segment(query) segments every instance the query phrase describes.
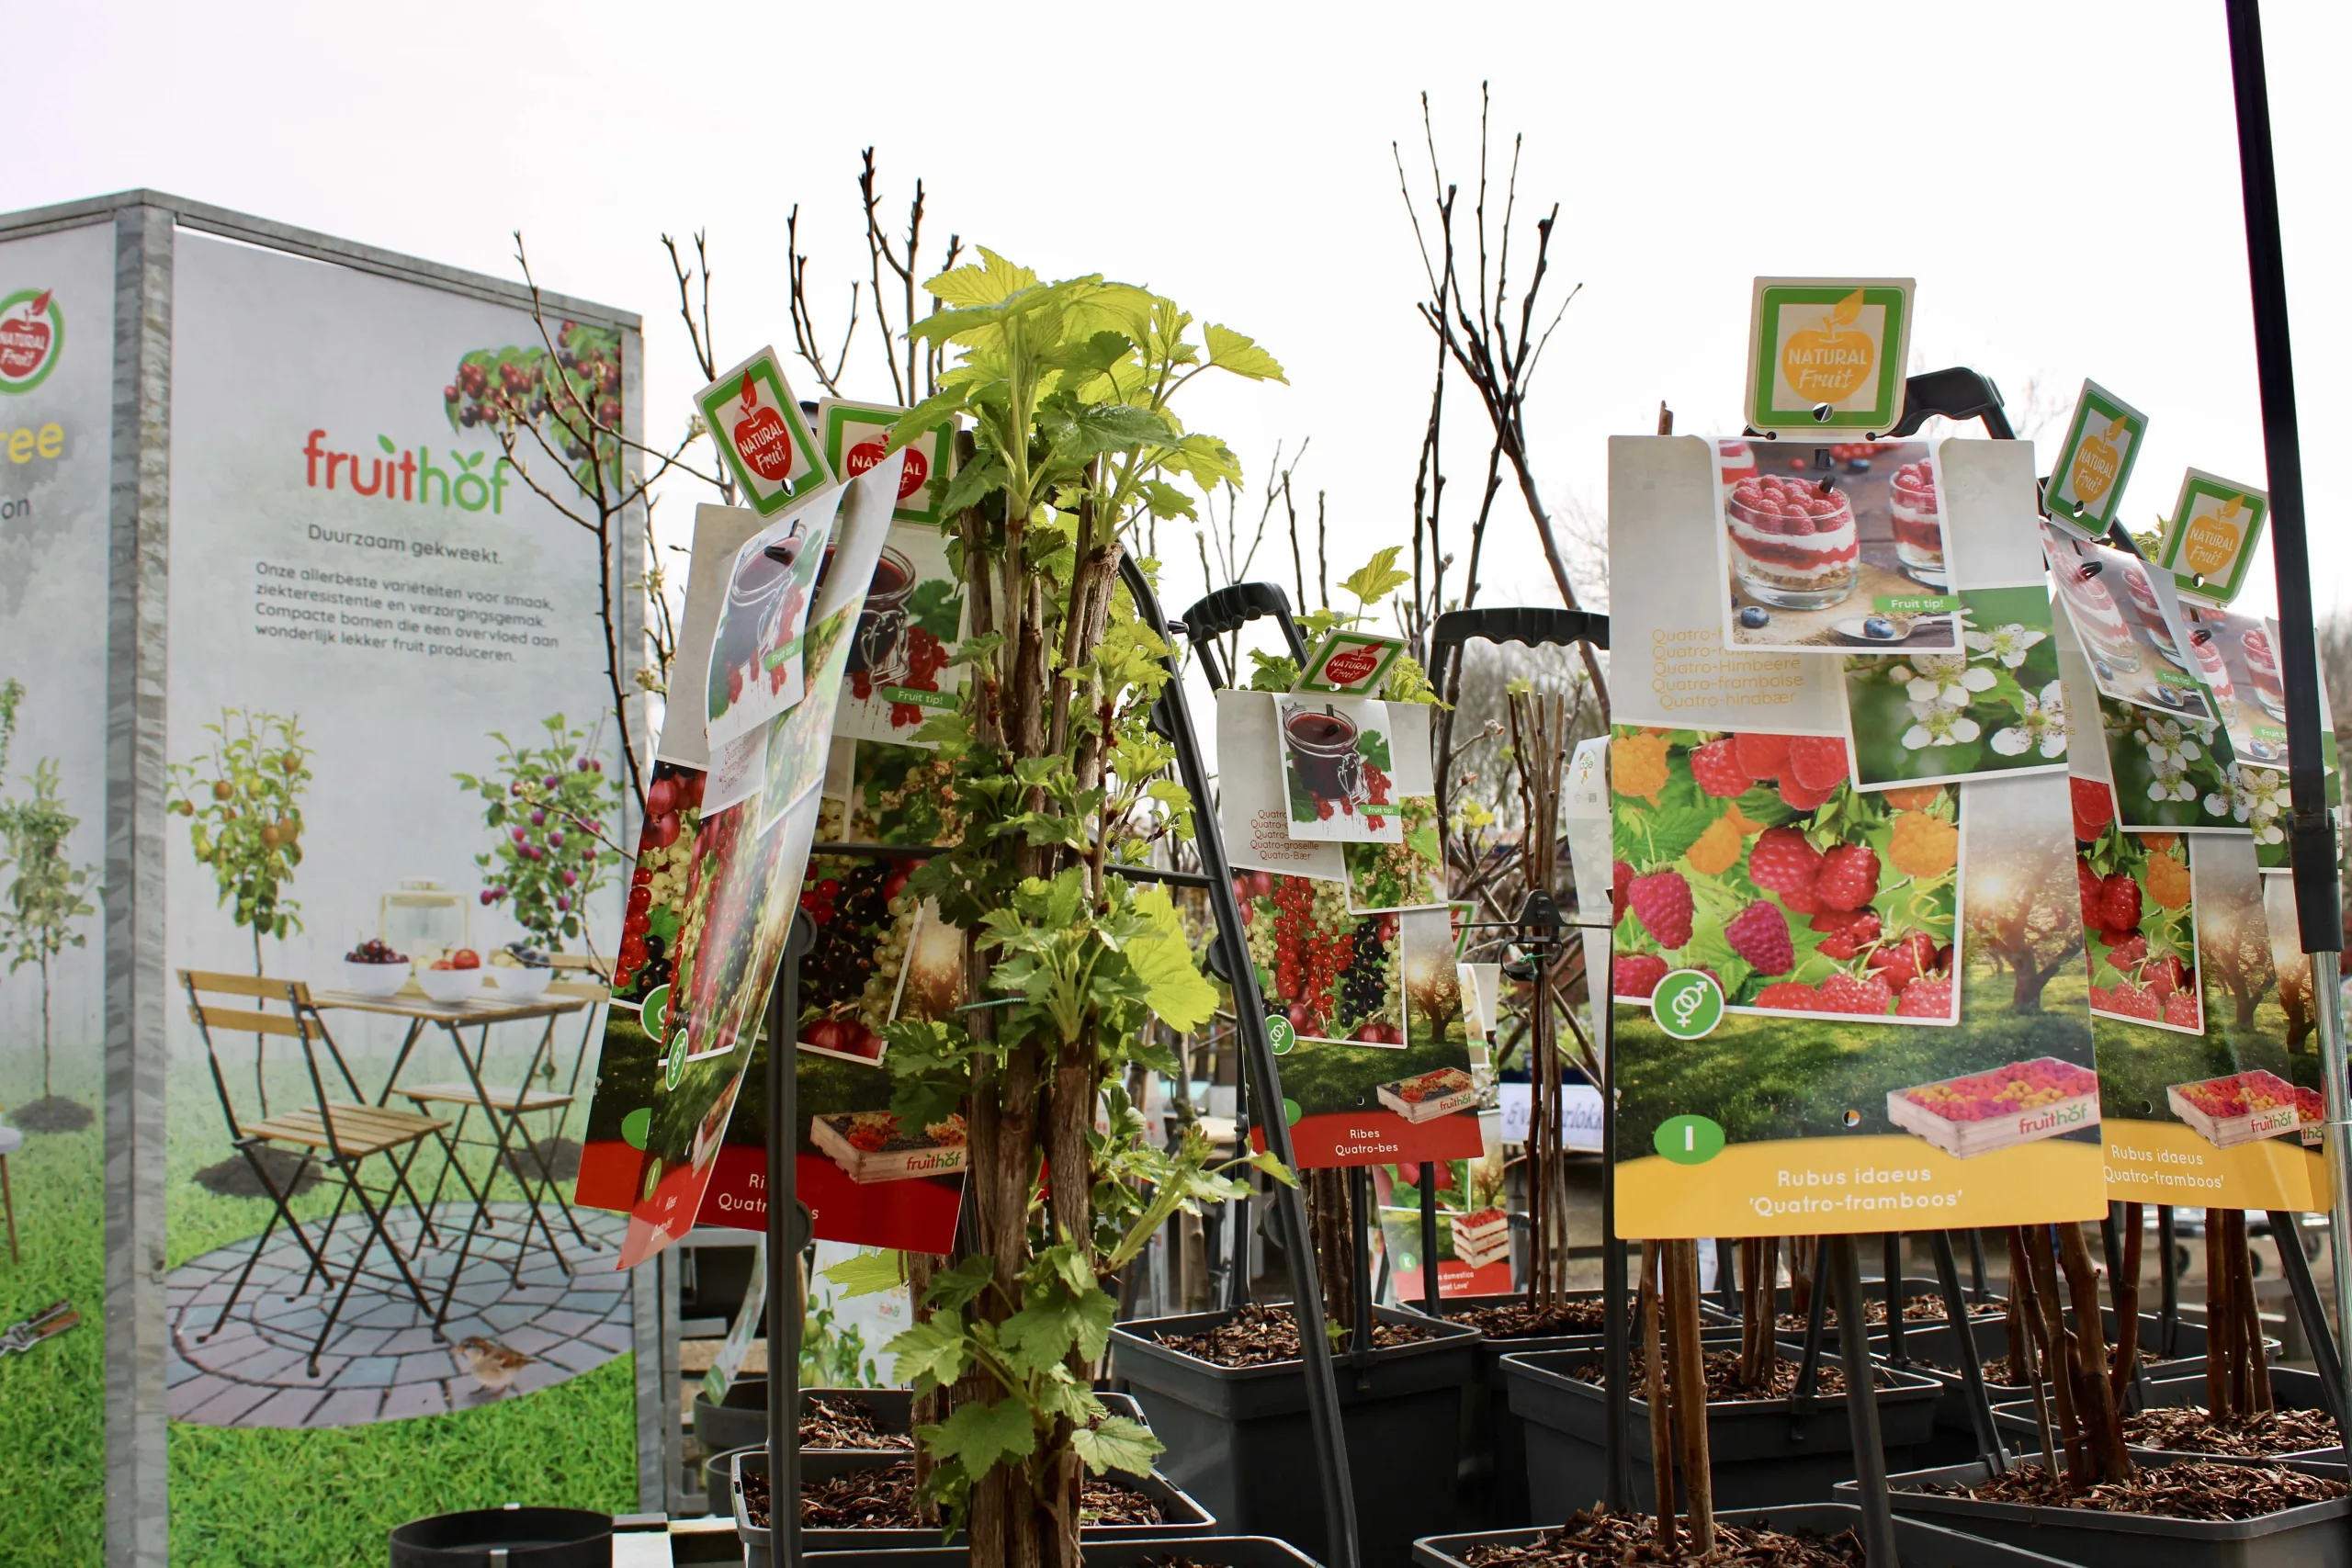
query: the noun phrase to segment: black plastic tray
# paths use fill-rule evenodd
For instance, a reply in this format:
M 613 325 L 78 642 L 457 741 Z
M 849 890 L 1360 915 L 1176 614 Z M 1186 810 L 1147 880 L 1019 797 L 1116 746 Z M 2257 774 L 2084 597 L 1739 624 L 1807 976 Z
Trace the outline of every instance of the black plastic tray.
M 1829 1501 L 1833 1485 L 1853 1474 L 1850 1420 L 1842 1393 L 1816 1396 L 1810 1411 L 1796 1415 L 1792 1399 L 1709 1402 L 1707 1426 L 1714 1497 L 1718 1507 L 1735 1508 Z M 1607 1396 L 1600 1386 L 1572 1374 L 1598 1361 L 1599 1352 L 1588 1349 L 1505 1357 L 1511 1408 L 1526 1422 L 1528 1488 L 1539 1522 L 1556 1522 L 1599 1503 L 1606 1494 Z M 1890 1467 L 1911 1462 L 1911 1450 L 1932 1435 L 1939 1386 L 1924 1378 L 1886 1368 L 1877 1393 L 1883 1439 Z M 1629 1401 L 1628 1439 L 1634 1498 L 1653 1498 L 1649 1406 L 1638 1394 Z M 1838 1358 L 1824 1352 L 1823 1365 L 1838 1366 Z M 1781 1353 L 1792 1360 L 1801 1353 L 1783 1345 Z
M 1915 1489 L 1923 1483 L 1968 1484 L 1985 1479 L 1987 1472 L 1980 1461 L 1890 1476 L 1890 1497 L 1899 1517 L 1910 1516 L 2089 1568 L 2352 1568 L 2352 1498 L 2338 1498 L 2245 1521 L 2200 1521 L 2066 1508 L 2045 1508 L 1926 1494 Z M 1850 1496 L 1856 1484 L 1849 1480 L 1838 1489 Z M 2313 1470 L 2320 1468 L 2297 1462 L 2292 1469 Z
M 1228 1568 L 1319 1568 L 1319 1564 L 1288 1542 L 1262 1536 L 1209 1536 L 1117 1541 L 1082 1541 L 1081 1557 L 1088 1568 L 1139 1568 L 1152 1561 L 1178 1555 L 1197 1562 Z M 934 1545 L 919 1549 L 869 1550 L 807 1554 L 812 1568 L 959 1568 L 968 1561 L 967 1547 Z
M 1216 1528 L 1216 1520 L 1200 1505 L 1160 1474 L 1145 1477 L 1122 1475 L 1117 1479 L 1158 1502 L 1166 1517 L 1161 1523 L 1145 1526 L 1093 1526 L 1081 1529 L 1082 1540 L 1177 1539 L 1206 1534 Z M 940 1546 L 939 1532 L 926 1529 L 804 1529 L 799 1533 L 803 1553 Z M 747 1568 L 758 1568 L 768 1562 L 770 1530 L 751 1524 L 742 1501 L 741 1475 L 765 1472 L 767 1456 L 763 1446 L 731 1452 L 728 1490 L 740 1538 L 745 1542 Z M 804 1484 L 856 1470 L 903 1462 L 910 1456 L 887 1451 L 861 1450 L 802 1451 L 801 1472 Z
M 1900 1516 L 1894 1522 L 1903 1568 L 2056 1568 L 2052 1560 L 2028 1551 Z M 1808 1503 L 1717 1512 L 1718 1522 L 1825 1536 L 1861 1528 L 1860 1509 L 1849 1503 Z M 1487 1544 L 1516 1544 L 1539 1539 L 1545 1531 L 1542 1527 L 1423 1540 L 1415 1543 L 1414 1553 L 1417 1568 L 1467 1568 L 1466 1556 L 1476 1547 Z
M 737 1449 L 766 1445 L 766 1380 L 761 1376 L 736 1380 L 721 1404 L 714 1405 L 698 1393 L 694 1403 L 694 1429 L 706 1452 L 705 1477 L 711 1513 L 726 1513 L 729 1483 L 725 1457 Z M 884 1427 L 901 1434 L 911 1431 L 913 1393 L 908 1389 L 802 1389 L 802 1408 L 810 1396 L 859 1403 L 871 1409 Z M 1111 1415 L 1143 1420 L 1141 1407 L 1127 1394 L 1098 1392 L 1097 1396 Z M 906 1453 L 909 1450 L 832 1450 L 807 1447 L 801 1452 L 861 1452 Z
M 1121 1324 L 1111 1336 L 1113 1374 L 1136 1394 L 1166 1451 L 1159 1461 L 1170 1479 L 1200 1500 L 1228 1529 L 1289 1540 L 1314 1556 L 1326 1551 L 1326 1522 L 1300 1361 L 1236 1369 L 1219 1366 L 1159 1343 L 1161 1336 L 1194 1333 L 1228 1320 L 1230 1310 Z M 1475 1329 L 1442 1323 L 1429 1340 L 1373 1351 L 1361 1368 L 1343 1357 L 1334 1362 L 1363 1568 L 1406 1568 L 1412 1539 L 1453 1529 L 1463 1390 L 1477 1378 Z M 1381 1320 L 1428 1325 L 1427 1317 L 1381 1307 Z
M 2132 1444 L 2131 1452 L 2141 1460 L 2212 1460 L 2220 1462 L 2263 1465 L 2293 1460 L 2341 1465 L 2343 1448 L 2338 1444 L 2283 1454 L 2257 1457 L 2165 1450 Z M 2270 1368 L 2274 1403 L 2286 1409 L 2324 1409 L 2326 1396 L 2317 1373 L 2292 1368 Z M 2005 1439 L 2004 1446 L 2038 1452 L 2040 1429 L 2031 1398 L 1995 1405 L 1995 1420 Z M 2203 1374 L 2151 1381 L 2143 1408 L 2165 1408 L 2203 1404 L 2207 1392 Z

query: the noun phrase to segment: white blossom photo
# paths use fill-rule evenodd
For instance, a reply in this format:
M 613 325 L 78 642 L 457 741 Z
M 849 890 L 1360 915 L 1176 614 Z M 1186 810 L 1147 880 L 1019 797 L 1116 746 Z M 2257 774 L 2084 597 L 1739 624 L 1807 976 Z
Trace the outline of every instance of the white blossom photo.
M 1870 790 L 2065 768 L 2069 737 L 2067 709 L 2060 682 L 2051 601 L 2043 582 L 1962 591 L 1962 649 L 1953 652 L 1846 656 L 1844 679 L 1858 788 Z

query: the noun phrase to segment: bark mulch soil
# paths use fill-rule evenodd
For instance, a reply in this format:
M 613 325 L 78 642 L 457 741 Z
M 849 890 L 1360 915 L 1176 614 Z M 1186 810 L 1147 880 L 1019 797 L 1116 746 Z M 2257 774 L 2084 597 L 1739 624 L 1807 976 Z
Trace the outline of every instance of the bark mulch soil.
M 1525 1302 L 1448 1311 L 1447 1320 L 1478 1328 L 1487 1339 L 1504 1339 L 1604 1332 L 1608 1316 L 1604 1305 L 1598 1298 L 1578 1298 L 1543 1308 Z M 1629 1323 L 1634 1316 L 1630 1306 L 1624 1312 Z
M 823 1480 L 804 1480 L 801 1495 L 801 1524 L 803 1529 L 904 1529 L 927 1528 L 933 1522 L 924 1520 L 915 1506 L 916 1480 L 911 1461 L 890 1465 L 853 1471 Z M 1150 1498 L 1115 1481 L 1090 1476 L 1081 1483 L 1080 1515 L 1084 1525 L 1146 1526 L 1165 1523 L 1159 1506 Z M 756 1472 L 743 1476 L 746 1514 L 753 1527 L 768 1528 L 770 1500 L 766 1475 Z
M 1865 1557 L 1860 1544 L 1851 1530 L 1829 1537 L 1747 1529 L 1718 1522 L 1714 1551 L 1702 1559 L 1692 1549 L 1689 1529 L 1676 1526 L 1677 1549 L 1669 1553 L 1658 1550 L 1654 1517 L 1641 1515 L 1595 1512 L 1576 1514 L 1566 1523 L 1532 1543 L 1482 1545 L 1472 1549 L 1464 1559 L 1475 1568 L 1615 1568 L 1628 1563 L 1747 1565 L 1750 1568 L 1860 1568 Z
M 1922 1293 L 1910 1296 L 1905 1303 L 1903 1317 L 1906 1323 L 1942 1323 L 1949 1317 L 1944 1300 L 1940 1293 Z M 1776 1328 L 1783 1332 L 1804 1332 L 1809 1325 L 1806 1314 L 1784 1313 L 1775 1318 Z M 1969 1303 L 1968 1314 L 1973 1320 L 2003 1315 L 2007 1309 L 2004 1303 L 1993 1302 Z M 1888 1319 L 1883 1297 L 1872 1296 L 1865 1302 L 1865 1322 L 1883 1325 Z M 1824 1325 L 1833 1327 L 1838 1323 L 1838 1314 L 1833 1306 L 1826 1311 Z
M 2005 1356 L 1982 1362 L 1982 1373 L 1989 1389 L 2023 1395 L 2030 1392 L 2020 1370 L 2013 1367 L 2008 1358 Z M 1954 1377 L 1963 1376 L 1962 1369 L 1936 1359 L 1907 1354 L 1903 1365 L 1924 1369 Z M 2162 1357 L 2143 1350 L 2139 1356 L 2143 1368 L 2155 1369 L 2187 1358 Z
M 1163 1337 L 1160 1344 L 1217 1365 L 1233 1368 L 1259 1366 L 1300 1359 L 1299 1337 L 1295 1318 L 1286 1306 L 1271 1307 L 1254 1303 L 1243 1307 L 1223 1325 L 1197 1333 Z M 1375 1320 L 1372 1332 L 1375 1349 L 1409 1344 L 1435 1337 L 1435 1327 Z
M 1777 1359 L 1771 1370 L 1770 1392 L 1746 1386 L 1739 1375 L 1740 1354 L 1736 1349 L 1706 1350 L 1703 1359 L 1710 1403 L 1785 1398 L 1796 1388 L 1800 1369 L 1799 1359 L 1786 1355 Z M 1842 1394 L 1847 1388 L 1841 1369 L 1825 1362 L 1816 1369 L 1815 1390 L 1822 1395 Z M 1577 1380 L 1606 1387 L 1604 1367 L 1598 1359 L 1575 1372 Z M 1644 1357 L 1638 1351 L 1629 1355 L 1629 1373 L 1637 1386 L 1645 1375 Z M 1877 1380 L 1883 1386 L 1890 1381 L 1882 1375 Z
M 2336 1424 L 2318 1410 L 2277 1410 L 2237 1420 L 2214 1418 L 2201 1406 L 2155 1408 L 2124 1418 L 2123 1430 L 2127 1443 L 2161 1450 L 2260 1457 L 2340 1446 L 2341 1439 Z
M 2003 1475 L 1968 1486 L 1921 1485 L 1920 1492 L 2037 1506 L 2075 1508 L 2205 1521 L 2244 1520 L 2346 1495 L 2344 1481 L 2284 1469 L 2195 1461 L 2143 1469 L 2128 1482 L 2096 1483 L 2080 1488 L 2036 1465 L 2016 1465 Z
M 912 1436 L 887 1428 L 870 1407 L 858 1401 L 808 1398 L 798 1424 L 799 1444 L 805 1449 L 912 1450 Z

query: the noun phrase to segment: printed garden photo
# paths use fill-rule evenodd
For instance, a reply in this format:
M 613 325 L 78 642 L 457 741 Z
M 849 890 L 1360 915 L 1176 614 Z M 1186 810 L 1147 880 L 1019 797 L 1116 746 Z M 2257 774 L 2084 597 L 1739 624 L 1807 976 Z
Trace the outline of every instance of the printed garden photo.
M 1912 961 L 1944 962 L 1940 950 L 1929 960 L 1925 940 L 1878 949 L 1882 962 L 1863 964 L 1882 985 L 1904 978 L 1900 998 L 1925 987 L 1939 1007 L 1948 999 L 1962 1028 L 1918 1027 L 1941 1018 L 1775 1018 L 1756 1010 L 1727 1012 L 1713 1031 L 1696 1040 L 1677 1040 L 1657 1025 L 1647 1009 L 1626 1001 L 1657 962 L 1619 953 L 1614 1037 L 1621 1092 L 1621 1148 L 1645 1153 L 1659 1124 L 1697 1106 L 1721 1123 L 1729 1143 L 1902 1132 L 1888 1116 L 1888 1098 L 1985 1073 L 2000 1087 L 2040 1062 L 2033 1074 L 2057 1089 L 2093 1067 L 2079 902 L 2066 831 L 2067 784 L 2056 775 L 2028 775 L 1955 785 L 1967 874 L 1952 967 L 1939 973 L 1909 970 Z M 1973 1094 L 1964 1083 L 1928 1100 L 1945 1102 Z M 1998 1087 L 1979 1098 L 1987 1107 L 1998 1102 Z
M 2198 1027 L 2164 1026 L 2147 1017 L 2124 1017 L 2107 1008 L 2096 1023 L 2102 1091 L 2112 1115 L 2133 1120 L 2198 1123 L 2210 1141 L 2215 1120 L 2295 1103 L 2314 1109 L 2321 1079 L 2308 959 L 2296 949 L 2291 893 L 2266 900 L 2264 883 L 2287 888 L 2285 879 L 2261 876 L 2243 841 L 2207 837 L 2196 840 L 2187 914 L 2193 913 L 2197 968 L 2187 983 L 2199 988 Z M 2273 920 L 2284 923 L 2284 942 Z

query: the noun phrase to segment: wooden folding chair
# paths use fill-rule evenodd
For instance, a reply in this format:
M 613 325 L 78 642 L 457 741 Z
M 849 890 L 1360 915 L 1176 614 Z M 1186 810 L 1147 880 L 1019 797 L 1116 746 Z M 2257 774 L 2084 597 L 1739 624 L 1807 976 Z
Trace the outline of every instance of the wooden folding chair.
M 335 1287 L 325 1253 L 348 1202 L 356 1200 L 369 1230 L 347 1268 L 308 1360 L 311 1375 L 354 1285 L 362 1276 L 391 1281 L 367 1269 L 368 1257 L 380 1240 L 421 1314 L 434 1313 L 426 1292 L 384 1225 L 394 1191 L 405 1193 L 424 1224 L 418 1250 L 432 1235 L 429 1219 L 409 1181 L 409 1168 L 428 1141 L 438 1143 L 452 1164 L 446 1124 L 434 1117 L 365 1104 L 303 982 L 181 970 L 192 1018 L 204 1039 L 210 1072 L 232 1140 L 275 1208 L 205 1340 L 223 1325 L 279 1224 L 288 1227 L 310 1263 L 299 1290 L 307 1290 L 312 1278 Z M 220 1062 L 216 1032 L 289 1038 L 300 1043 L 312 1092 L 313 1105 L 247 1119 L 233 1103 Z M 334 1174 L 344 1188 L 315 1244 L 292 1213 L 288 1203 L 313 1165 Z M 295 1151 L 300 1162 L 281 1190 L 260 1153 L 272 1145 Z M 316 1053 L 325 1045 L 353 1099 L 332 1100 Z M 390 1173 L 380 1192 L 371 1193 L 362 1178 L 365 1161 L 383 1156 Z M 226 1006 L 206 1000 L 207 996 L 235 998 L 246 1005 Z M 262 1010 L 267 1003 L 284 1003 L 286 1012 Z
M 19 1130 L 0 1124 L 0 1210 L 5 1212 L 9 1254 L 12 1264 L 21 1262 L 9 1174 L 8 1156 L 21 1146 L 24 1134 Z

